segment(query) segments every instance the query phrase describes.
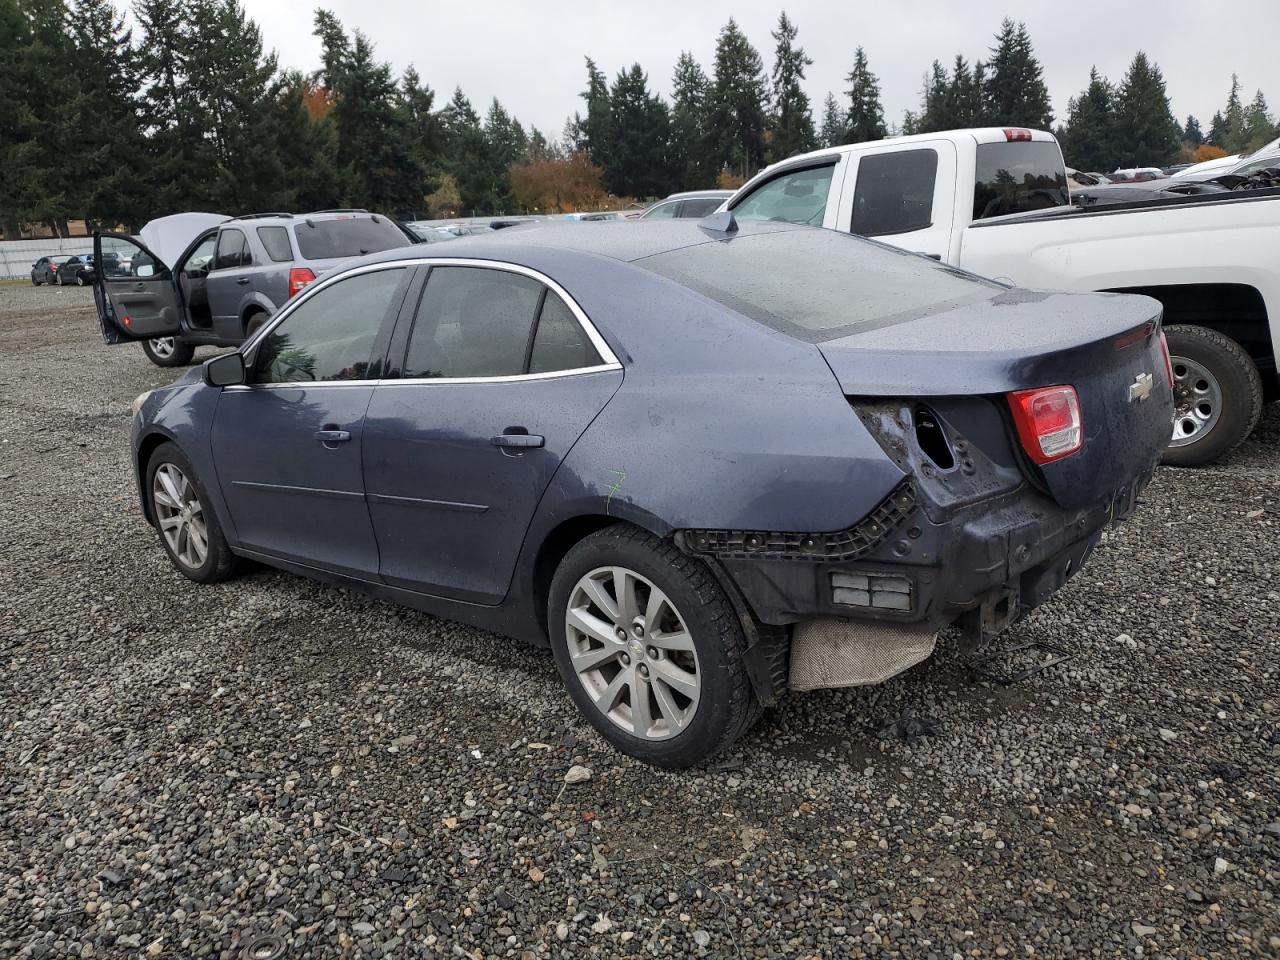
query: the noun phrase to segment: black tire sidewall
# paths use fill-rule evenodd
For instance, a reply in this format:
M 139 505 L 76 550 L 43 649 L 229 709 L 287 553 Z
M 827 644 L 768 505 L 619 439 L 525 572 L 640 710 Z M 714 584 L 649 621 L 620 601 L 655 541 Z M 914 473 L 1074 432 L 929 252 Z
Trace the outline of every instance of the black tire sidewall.
M 253 336 L 270 318 L 265 312 L 258 311 L 250 315 L 245 324 L 245 338 L 246 340 Z
M 1260 375 L 1248 354 L 1234 341 L 1215 331 L 1190 325 L 1175 325 L 1165 329 L 1170 354 L 1176 368 L 1178 356 L 1203 364 L 1218 381 L 1223 401 L 1218 421 L 1204 439 L 1181 447 L 1168 447 L 1163 457 L 1164 464 L 1191 467 L 1213 463 L 1243 443 L 1255 427 L 1261 413 L 1262 391 Z
M 151 340 L 142 340 L 142 346 L 143 350 L 148 359 L 155 365 L 166 368 L 184 366 L 189 364 L 194 354 L 194 349 L 192 345 L 179 340 L 175 344 L 174 354 L 167 358 L 161 358 L 156 356 L 151 346 Z
M 199 583 L 212 583 L 225 578 L 232 562 L 232 558 L 207 492 L 190 462 L 175 443 L 167 440 L 155 449 L 148 460 L 145 476 L 145 492 L 150 510 L 161 545 L 174 567 L 187 578 Z M 159 527 L 158 515 L 153 497 L 154 480 L 158 467 L 170 462 L 179 468 L 195 488 L 205 521 L 208 544 L 208 551 L 204 564 L 194 570 L 177 559 Z
M 727 598 L 707 573 L 706 578 L 719 596 L 700 595 L 684 572 L 674 568 L 658 540 L 626 526 L 606 529 L 583 540 L 566 555 L 553 578 L 548 604 L 548 630 L 557 667 L 572 700 L 594 728 L 620 751 L 657 766 L 681 768 L 701 762 L 738 735 L 743 722 L 735 709 L 733 688 L 742 665 L 724 641 L 725 628 L 736 631 L 740 650 L 742 629 Z M 613 565 L 627 567 L 657 585 L 673 601 L 694 641 L 702 687 L 697 710 L 689 727 L 677 736 L 661 741 L 644 740 L 627 733 L 602 714 L 582 685 L 572 665 L 565 630 L 565 613 L 570 593 L 581 577 L 596 568 Z M 698 562 L 675 554 L 690 563 Z

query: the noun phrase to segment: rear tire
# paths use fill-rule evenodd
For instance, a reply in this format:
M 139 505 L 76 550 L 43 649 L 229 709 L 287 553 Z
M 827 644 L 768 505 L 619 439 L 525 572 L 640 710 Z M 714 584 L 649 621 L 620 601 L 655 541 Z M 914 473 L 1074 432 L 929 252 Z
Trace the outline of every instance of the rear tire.
M 1216 331 L 1195 325 L 1173 325 L 1165 330 L 1174 373 L 1174 401 L 1173 438 L 1163 457 L 1163 462 L 1170 465 L 1188 467 L 1213 463 L 1238 447 L 1250 435 L 1260 418 L 1263 392 L 1259 371 L 1247 352 L 1235 341 Z
M 37 287 L 42 285 L 42 281 L 38 280 L 33 274 L 31 279 L 33 286 Z
M 188 365 L 191 361 L 194 354 L 194 346 L 172 337 L 142 340 L 142 348 L 144 353 L 153 364 L 162 367 L 176 367 Z
M 197 583 L 210 584 L 230 578 L 236 571 L 236 558 L 228 546 L 205 490 L 189 461 L 175 443 L 166 442 L 158 446 L 149 459 L 146 471 L 146 489 L 150 510 L 164 550 L 180 573 Z
M 742 625 L 724 590 L 703 563 L 680 552 L 673 544 L 621 523 L 589 535 L 570 550 L 557 569 L 550 589 L 548 620 L 551 644 L 560 675 L 574 703 L 601 735 L 623 753 L 663 768 L 685 768 L 704 761 L 730 746 L 749 729 L 761 713 L 743 662 L 746 640 Z M 618 603 L 619 581 L 630 586 L 634 609 Z M 595 629 L 584 630 L 569 626 L 571 613 L 576 624 L 590 623 Z
M 247 340 L 253 336 L 269 319 L 268 314 L 262 311 L 256 311 L 247 318 L 245 328 L 245 339 Z

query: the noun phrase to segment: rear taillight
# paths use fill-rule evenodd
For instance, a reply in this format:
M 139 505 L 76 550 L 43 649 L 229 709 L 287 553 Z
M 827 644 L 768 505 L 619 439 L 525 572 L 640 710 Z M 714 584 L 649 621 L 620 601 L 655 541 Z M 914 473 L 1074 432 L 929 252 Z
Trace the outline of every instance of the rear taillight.
M 1028 142 L 1032 140 L 1032 134 L 1031 130 L 1022 128 L 1004 128 L 1003 132 L 1007 142 Z
M 1008 399 L 1019 438 L 1025 451 L 1035 463 L 1043 465 L 1070 455 L 1080 449 L 1083 443 L 1082 423 L 1078 397 L 1074 387 L 1062 385 L 1008 393 Z
M 1164 332 L 1161 330 L 1161 346 L 1167 375 L 1170 387 L 1172 388 L 1174 383 L 1174 378 L 1171 357 Z
M 292 268 L 289 273 L 288 294 L 290 298 L 294 296 L 316 279 L 315 275 L 311 269 L 307 268 Z

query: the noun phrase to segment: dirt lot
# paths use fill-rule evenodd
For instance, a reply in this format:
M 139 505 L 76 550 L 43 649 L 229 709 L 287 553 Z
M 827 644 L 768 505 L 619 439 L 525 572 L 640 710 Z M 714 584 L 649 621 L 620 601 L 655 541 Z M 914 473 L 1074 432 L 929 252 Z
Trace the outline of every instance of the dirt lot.
M 1110 535 L 1086 570 L 1009 639 L 1057 642 L 1080 656 L 1009 688 L 975 681 L 957 655 L 946 652 L 881 688 L 792 697 L 713 770 L 662 774 L 612 753 L 574 713 L 546 652 L 269 570 L 203 589 L 174 573 L 138 512 L 127 457 L 130 399 L 171 377 L 132 347 L 103 347 L 85 290 L 0 286 L 0 957 L 241 957 L 254 936 L 278 934 L 287 958 L 344 956 L 1093 957 L 1280 956 L 1280 409 L 1268 407 L 1264 427 L 1230 462 L 1206 471 L 1161 470 L 1135 519 Z M 874 731 L 906 709 L 934 731 L 912 744 Z M 572 763 L 592 769 L 588 783 L 564 785 Z

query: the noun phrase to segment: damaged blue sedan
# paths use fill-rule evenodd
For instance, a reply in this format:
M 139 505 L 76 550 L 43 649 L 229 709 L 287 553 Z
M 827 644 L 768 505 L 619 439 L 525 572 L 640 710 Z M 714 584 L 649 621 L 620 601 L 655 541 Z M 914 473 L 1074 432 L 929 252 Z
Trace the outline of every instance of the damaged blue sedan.
M 622 752 L 667 767 L 694 765 L 735 742 L 767 706 L 789 691 L 877 683 L 931 656 L 941 628 L 958 623 L 960 642 L 982 644 L 1042 603 L 1088 560 L 1104 529 L 1129 513 L 1167 444 L 1172 391 L 1157 302 L 1136 296 L 1049 294 L 1009 288 L 883 245 L 834 232 L 716 215 L 706 221 L 538 225 L 438 246 L 387 251 L 340 268 L 306 288 L 242 346 L 137 399 L 132 448 L 143 512 L 178 571 L 201 584 L 227 579 L 243 557 L 550 647 L 570 697 L 596 729 Z M 99 318 L 128 340 L 154 336 L 183 295 L 161 267 L 134 285 L 98 286 Z

